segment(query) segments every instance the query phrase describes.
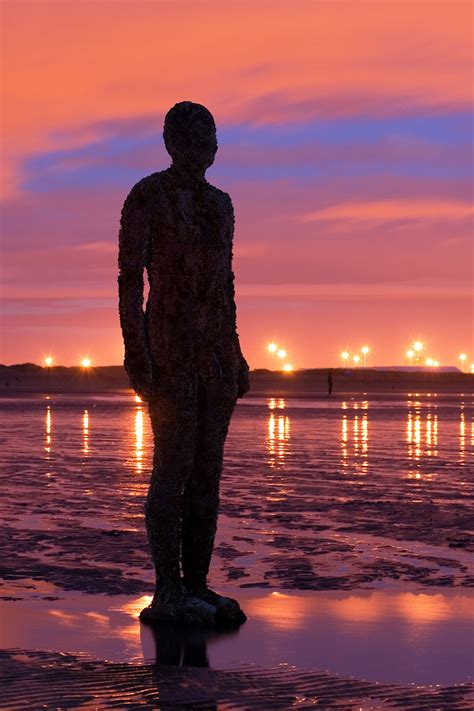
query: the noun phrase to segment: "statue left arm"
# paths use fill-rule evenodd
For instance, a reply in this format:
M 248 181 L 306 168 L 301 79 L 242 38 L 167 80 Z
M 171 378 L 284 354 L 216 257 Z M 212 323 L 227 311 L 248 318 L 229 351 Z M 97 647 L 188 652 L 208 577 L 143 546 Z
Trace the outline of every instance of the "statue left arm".
M 235 334 L 235 344 L 239 359 L 238 390 L 238 398 L 242 397 L 249 389 L 249 366 L 241 350 L 239 337 L 237 329 L 237 319 L 235 297 L 235 285 L 234 287 L 235 276 L 232 269 L 233 249 L 234 219 L 234 213 L 232 203 L 229 196 L 228 212 L 227 216 L 229 228 L 228 237 L 228 253 L 229 257 L 228 272 L 228 291 L 229 305 L 232 322 L 233 333 Z

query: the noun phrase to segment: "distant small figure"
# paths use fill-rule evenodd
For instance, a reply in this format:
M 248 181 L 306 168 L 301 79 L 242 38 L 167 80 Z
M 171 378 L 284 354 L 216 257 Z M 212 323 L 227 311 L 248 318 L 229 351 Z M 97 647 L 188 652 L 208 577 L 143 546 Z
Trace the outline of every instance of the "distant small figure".
M 119 311 L 125 347 L 124 364 L 135 392 L 148 403 L 154 438 L 153 470 L 145 508 L 147 531 L 156 573 L 156 590 L 152 602 L 139 615 L 143 621 L 197 622 L 202 624 L 239 623 L 246 619 L 237 602 L 208 589 L 207 579 L 217 525 L 220 480 L 225 440 L 235 402 L 249 390 L 248 365 L 241 351 L 236 326 L 232 256 L 234 213 L 229 195 L 206 182 L 205 171 L 213 162 L 217 147 L 216 128 L 213 117 L 204 106 L 188 101 L 176 104 L 165 117 L 163 138 L 173 164 L 167 169 L 142 178 L 131 190 L 122 209 L 119 239 Z M 144 269 L 148 274 L 149 294 L 144 313 Z
M 332 371 L 329 371 L 328 374 L 327 378 L 328 392 L 328 396 L 330 396 L 332 395 L 333 387 L 333 376 Z

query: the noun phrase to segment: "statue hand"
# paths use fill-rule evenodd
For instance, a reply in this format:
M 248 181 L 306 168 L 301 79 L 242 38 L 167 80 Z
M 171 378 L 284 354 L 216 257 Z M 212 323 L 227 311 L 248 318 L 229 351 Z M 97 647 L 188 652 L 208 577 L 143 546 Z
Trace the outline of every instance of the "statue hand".
M 125 358 L 125 368 L 128 374 L 131 387 L 132 387 L 135 392 L 143 401 L 148 402 L 152 396 L 154 388 L 153 387 L 153 372 L 151 362 L 147 357 L 141 357 L 130 362 L 130 359 Z
M 249 380 L 249 367 L 245 359 L 246 358 L 242 358 L 239 371 L 238 382 L 238 398 L 241 398 L 248 391 L 250 387 Z

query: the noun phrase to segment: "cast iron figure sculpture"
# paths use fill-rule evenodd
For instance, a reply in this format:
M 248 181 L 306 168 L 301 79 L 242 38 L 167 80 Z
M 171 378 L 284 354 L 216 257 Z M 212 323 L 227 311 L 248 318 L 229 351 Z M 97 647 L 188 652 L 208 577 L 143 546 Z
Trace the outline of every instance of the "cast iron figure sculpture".
M 145 508 L 146 526 L 156 573 L 156 591 L 151 604 L 139 615 L 143 621 L 168 620 L 214 624 L 224 622 L 239 623 L 246 619 L 237 602 L 211 591 L 206 584 L 217 524 L 219 488 L 225 438 L 236 401 L 248 390 L 248 366 L 242 354 L 237 333 L 232 265 L 233 207 L 229 195 L 206 182 L 205 171 L 213 163 L 217 148 L 216 128 L 213 117 L 205 107 L 189 101 L 176 104 L 165 116 L 163 138 L 173 164 L 166 170 L 146 176 L 133 187 L 126 199 L 121 214 L 119 240 L 119 312 L 125 347 L 124 364 L 133 388 L 148 405 L 154 438 L 153 470 Z M 148 274 L 149 294 L 144 312 L 144 269 Z

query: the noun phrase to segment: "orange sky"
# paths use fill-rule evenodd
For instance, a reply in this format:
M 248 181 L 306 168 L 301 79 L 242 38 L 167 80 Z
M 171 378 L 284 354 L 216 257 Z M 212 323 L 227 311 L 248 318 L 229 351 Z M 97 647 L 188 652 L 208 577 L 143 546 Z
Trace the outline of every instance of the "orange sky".
M 4 212 L 4 338 L 1 362 L 37 361 L 50 349 L 62 363 L 72 363 L 87 350 L 97 363 L 119 363 L 123 355 L 116 306 L 116 242 L 121 203 L 137 178 L 167 166 L 167 158 L 160 145 L 163 113 L 177 100 L 190 99 L 206 104 L 215 115 L 221 147 L 208 179 L 232 194 L 236 210 L 235 262 L 240 336 L 252 367 L 272 365 L 262 348 L 268 337 L 283 341 L 297 366 L 335 364 L 341 347 L 356 348 L 369 341 L 377 363 L 399 362 L 411 338 L 422 337 L 443 363 L 453 362 L 459 350 L 472 351 L 470 285 L 472 277 L 472 220 L 468 120 L 472 107 L 472 5 L 468 2 L 374 2 L 174 2 L 95 0 L 53 2 L 4 0 L 2 7 L 4 95 L 2 117 L 3 142 L 2 205 Z

